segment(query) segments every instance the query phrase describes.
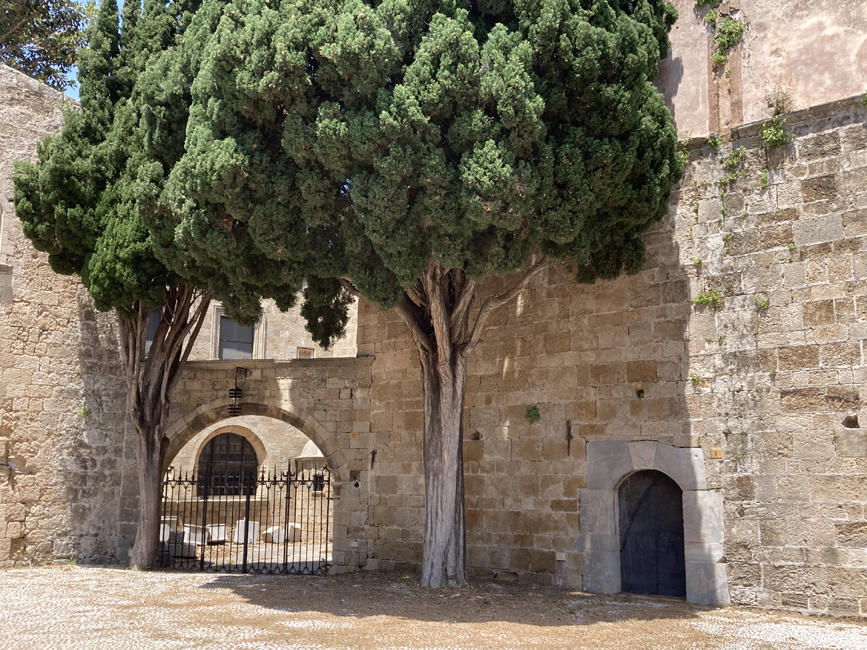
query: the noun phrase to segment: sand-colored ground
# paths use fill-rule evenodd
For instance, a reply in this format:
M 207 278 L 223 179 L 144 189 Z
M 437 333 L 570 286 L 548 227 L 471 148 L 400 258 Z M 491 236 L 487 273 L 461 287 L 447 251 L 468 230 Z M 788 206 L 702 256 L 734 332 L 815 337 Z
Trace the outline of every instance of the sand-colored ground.
M 143 573 L 107 568 L 57 567 L 0 571 L 0 648 L 22 650 L 59 649 L 268 649 L 418 650 L 475 649 L 571 649 L 796 650 L 816 649 L 859 650 L 867 649 L 867 622 L 829 619 L 736 608 L 712 609 L 689 605 L 678 599 L 623 595 L 601 596 L 514 584 L 480 583 L 459 589 L 423 590 L 412 575 L 364 573 L 330 577 L 196 574 L 162 571 Z

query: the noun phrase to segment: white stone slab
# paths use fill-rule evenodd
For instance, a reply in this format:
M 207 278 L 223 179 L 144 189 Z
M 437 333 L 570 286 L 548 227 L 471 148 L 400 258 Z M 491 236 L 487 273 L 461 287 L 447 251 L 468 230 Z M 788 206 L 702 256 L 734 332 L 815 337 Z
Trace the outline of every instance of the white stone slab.
M 583 590 L 591 593 L 614 594 L 619 592 L 621 588 L 620 561 L 619 552 L 598 551 L 584 552 L 582 561 L 583 577 Z
M 188 525 L 184 525 L 183 529 L 185 536 L 185 541 L 190 544 L 199 545 L 205 545 L 208 541 L 208 533 L 207 529 L 200 526 Z
M 706 490 L 707 486 L 704 457 L 701 448 L 682 448 L 665 445 L 658 445 L 653 468 L 665 474 L 674 480 L 682 490 Z
M 587 488 L 595 490 L 611 490 L 623 476 L 633 471 L 633 464 L 627 441 L 588 441 L 586 446 Z
M 208 540 L 211 543 L 223 543 L 227 541 L 227 524 L 211 524 L 207 526 Z
M 270 543 L 282 543 L 286 541 L 290 543 L 299 542 L 302 540 L 302 528 L 294 523 L 290 523 L 285 526 L 273 526 L 266 529 L 261 536 L 262 541 Z
M 259 522 L 250 520 L 247 529 L 247 544 L 255 544 L 259 536 Z M 243 544 L 244 542 L 245 520 L 238 520 L 235 525 L 233 537 L 233 542 L 237 544 Z
M 640 441 L 628 443 L 628 448 L 634 470 L 643 470 L 654 469 L 654 465 L 658 443 L 654 441 Z
M 698 604 L 716 606 L 726 606 L 730 602 L 727 578 L 727 565 L 718 563 L 696 562 L 686 562 L 686 571 L 687 602 Z
M 582 489 L 579 491 L 580 533 L 587 535 L 615 535 L 614 490 L 602 490 Z
M 683 496 L 684 538 L 686 544 L 694 543 L 705 544 L 722 544 L 724 540 L 723 498 L 721 493 L 712 491 L 684 491 Z

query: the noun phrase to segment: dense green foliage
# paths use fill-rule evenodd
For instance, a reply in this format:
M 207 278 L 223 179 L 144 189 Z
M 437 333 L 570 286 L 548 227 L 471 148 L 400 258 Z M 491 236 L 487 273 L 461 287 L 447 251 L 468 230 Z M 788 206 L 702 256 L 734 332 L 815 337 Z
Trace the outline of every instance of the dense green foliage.
M 66 111 L 64 129 L 58 136 L 46 138 L 38 147 L 38 164 L 18 164 L 15 173 L 16 211 L 23 224 L 24 232 L 38 250 L 48 251 L 50 264 L 57 273 L 80 275 L 99 309 L 130 309 L 138 300 L 153 308 L 162 305 L 166 290 L 181 280 L 156 258 L 151 236 L 139 216 L 136 193 L 138 169 L 145 162 L 142 131 L 133 91 L 139 73 L 153 54 L 166 48 L 185 27 L 189 10 L 197 8 L 199 1 L 191 0 L 169 4 L 148 0 L 142 16 L 138 0 L 129 0 L 124 4 L 122 27 L 115 0 L 104 0 L 94 23 L 87 29 L 89 47 L 82 51 L 79 63 L 81 111 Z
M 62 91 L 73 83 L 66 76 L 75 63 L 79 49 L 85 45 L 84 28 L 96 12 L 93 0 L 84 5 L 74 0 L 5 0 L 0 8 L 0 62 L 17 69 Z
M 667 34 L 676 12 L 663 0 L 237 0 L 232 3 L 206 2 L 178 47 L 169 50 L 146 72 L 141 105 L 148 122 L 149 173 L 141 175 L 148 204 L 145 213 L 162 257 L 178 274 L 196 265 L 219 273 L 226 283 L 214 292 L 248 321 L 255 317 L 259 295 L 285 300 L 301 275 L 309 279 L 350 278 L 361 294 L 387 308 L 396 304 L 434 259 L 445 269 L 462 269 L 475 280 L 524 268 L 533 253 L 570 261 L 582 282 L 636 272 L 644 262 L 643 233 L 664 215 L 670 189 L 681 173 L 672 118 L 652 82 L 668 46 Z M 320 291 L 307 312 L 316 314 L 323 337 L 339 327 L 323 327 L 328 310 L 346 301 L 328 301 Z M 185 136 L 184 156 L 170 168 L 181 147 Z

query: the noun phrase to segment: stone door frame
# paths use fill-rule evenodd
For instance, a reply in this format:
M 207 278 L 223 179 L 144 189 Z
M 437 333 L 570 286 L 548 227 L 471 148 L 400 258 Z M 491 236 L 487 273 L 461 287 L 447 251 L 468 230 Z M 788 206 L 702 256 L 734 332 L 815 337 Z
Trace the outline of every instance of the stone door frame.
M 687 601 L 691 603 L 720 606 L 730 604 L 726 564 L 722 563 L 724 535 L 723 500 L 721 493 L 707 490 L 704 455 L 701 448 L 680 448 L 651 441 L 587 441 L 586 446 L 587 488 L 579 491 L 580 532 L 578 539 L 578 550 L 583 552 L 583 590 L 592 593 L 614 594 L 621 591 L 620 542 L 618 527 L 617 489 L 626 476 L 641 470 L 657 470 L 673 479 L 683 491 L 683 508 Z

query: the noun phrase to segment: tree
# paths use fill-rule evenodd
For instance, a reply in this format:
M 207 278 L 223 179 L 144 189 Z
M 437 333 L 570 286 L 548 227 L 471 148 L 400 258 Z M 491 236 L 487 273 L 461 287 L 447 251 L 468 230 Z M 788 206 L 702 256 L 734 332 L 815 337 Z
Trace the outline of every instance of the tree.
M 66 77 L 75 63 L 78 52 L 85 44 L 84 29 L 95 13 L 95 3 L 91 0 L 85 5 L 73 0 L 8 0 L 0 13 L 0 61 L 29 75 L 59 90 L 69 87 L 73 82 Z
M 80 59 L 81 111 L 67 110 L 62 132 L 39 143 L 37 164 L 17 163 L 14 173 L 16 210 L 26 235 L 38 250 L 46 251 L 52 269 L 58 273 L 79 275 L 100 310 L 116 312 L 121 344 L 121 356 L 127 384 L 128 412 L 136 431 L 140 506 L 139 527 L 131 557 L 131 567 L 152 568 L 158 554 L 162 467 L 167 444 L 165 433 L 172 396 L 198 334 L 209 306 L 208 276 L 191 267 L 183 279 L 155 258 L 153 240 L 140 218 L 137 204 L 138 172 L 143 163 L 153 161 L 144 158 L 144 130 L 133 98 L 135 82 L 146 61 L 172 44 L 176 34 L 182 34 L 199 2 L 182 0 L 166 5 L 158 0 L 148 0 L 141 15 L 139 0 L 126 0 L 121 31 L 116 0 L 103 0 L 96 20 L 88 29 L 89 46 Z M 146 354 L 148 315 L 155 310 L 160 316 L 149 350 Z
M 357 294 L 398 312 L 409 328 L 420 358 L 424 398 L 425 529 L 422 583 L 433 587 L 466 581 L 462 422 L 468 355 L 479 343 L 487 319 L 554 261 L 569 263 L 582 283 L 639 271 L 645 258 L 642 234 L 665 214 L 670 191 L 682 173 L 671 115 L 653 85 L 676 13 L 670 2 L 655 0 L 235 0 L 210 32 L 204 30 L 173 53 L 198 62 L 187 69 L 191 97 L 184 152 L 164 184 L 152 189 L 155 237 L 175 244 L 159 249 L 170 268 L 204 260 L 221 267 L 245 311 L 255 302 L 254 275 L 266 281 L 270 292 L 280 287 L 287 269 L 307 276 L 304 312 L 323 345 L 340 330 L 348 294 Z M 475 307 L 479 287 L 488 277 L 517 275 L 510 288 Z M 309 246 L 301 252 L 291 244 L 306 238 Z

